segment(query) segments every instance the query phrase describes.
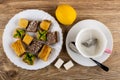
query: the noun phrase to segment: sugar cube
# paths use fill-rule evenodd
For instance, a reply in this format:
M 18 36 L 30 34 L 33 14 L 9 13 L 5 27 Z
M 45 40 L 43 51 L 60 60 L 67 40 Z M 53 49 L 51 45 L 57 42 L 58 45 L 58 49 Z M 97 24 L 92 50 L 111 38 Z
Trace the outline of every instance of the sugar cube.
M 60 57 L 56 62 L 54 66 L 58 68 L 59 69 L 62 65 L 64 62 Z
M 65 69 L 67 70 L 74 66 L 73 62 L 71 60 L 69 61 L 68 62 L 64 64 Z

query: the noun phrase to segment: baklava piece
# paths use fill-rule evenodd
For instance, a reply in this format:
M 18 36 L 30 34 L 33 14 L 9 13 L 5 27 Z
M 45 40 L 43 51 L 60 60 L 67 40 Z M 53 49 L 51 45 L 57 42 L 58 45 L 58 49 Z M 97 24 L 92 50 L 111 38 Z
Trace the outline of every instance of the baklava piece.
M 37 28 L 39 22 L 37 21 L 31 21 L 27 28 L 27 31 L 30 32 L 36 32 Z
M 12 47 L 15 52 L 17 55 L 17 56 L 21 57 L 20 56 L 24 54 L 25 50 L 25 49 L 21 41 L 22 40 L 17 40 L 16 42 L 12 43 Z
M 34 40 L 33 41 L 29 47 L 28 45 L 28 50 L 31 52 L 35 55 L 37 55 L 38 51 L 42 48 L 43 44 L 43 42 L 42 41 Z
M 25 34 L 25 30 L 21 29 L 19 29 L 19 28 L 15 30 L 13 34 L 14 39 L 15 38 L 22 39 L 23 38 Z
M 35 60 L 35 56 L 32 54 L 28 52 L 25 52 L 24 56 L 23 54 L 23 61 L 28 64 L 31 65 L 33 65 Z
M 51 45 L 49 44 L 55 44 L 57 41 L 57 31 L 53 32 L 48 32 L 47 35 L 47 44 Z
M 45 30 L 47 31 L 49 28 L 51 24 L 51 21 L 47 20 L 43 20 L 40 24 L 40 29 Z
M 23 42 L 28 45 L 32 42 L 33 38 L 33 37 L 27 34 L 26 34 L 23 39 Z
M 38 58 L 39 58 L 43 60 L 43 61 L 47 61 L 52 49 L 50 46 L 46 45 L 44 45 L 40 52 L 39 51 Z
M 21 18 L 18 23 L 19 26 L 23 28 L 27 28 L 29 21 L 27 19 Z

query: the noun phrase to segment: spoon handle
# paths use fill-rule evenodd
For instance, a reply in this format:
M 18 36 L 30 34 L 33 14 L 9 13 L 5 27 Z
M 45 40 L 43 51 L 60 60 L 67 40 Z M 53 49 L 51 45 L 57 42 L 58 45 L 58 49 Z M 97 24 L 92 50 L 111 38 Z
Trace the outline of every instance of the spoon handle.
M 95 60 L 91 58 L 90 59 L 95 62 L 98 66 L 107 72 L 108 70 L 109 72 L 109 68 L 106 66 Z

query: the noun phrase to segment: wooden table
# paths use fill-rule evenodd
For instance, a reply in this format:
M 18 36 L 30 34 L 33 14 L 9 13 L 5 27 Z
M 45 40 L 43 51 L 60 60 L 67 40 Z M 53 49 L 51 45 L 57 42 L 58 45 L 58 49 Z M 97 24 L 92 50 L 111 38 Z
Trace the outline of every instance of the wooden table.
M 120 36 L 120 0 L 32 0 L 0 0 L 0 80 L 120 80 Z M 22 69 L 17 67 L 12 63 L 9 60 L 6 56 L 3 50 L 2 43 L 2 36 L 5 26 L 10 19 L 11 18 L 17 13 L 23 10 L 28 9 L 40 9 L 46 11 L 52 15 L 52 16 L 56 16 L 54 14 L 56 7 L 60 4 L 69 4 L 73 6 L 76 9 L 77 13 L 77 18 L 74 24 L 81 20 L 86 19 L 95 19 L 100 21 L 107 25 L 110 30 L 112 33 L 114 41 L 114 46 L 112 55 L 110 56 L 108 60 L 103 63 L 108 66 L 109 66 L 110 70 L 109 72 L 106 72 L 102 70 L 98 67 L 87 67 L 81 66 L 77 64 L 74 61 L 75 66 L 69 70 L 67 72 L 63 67 L 60 69 L 58 69 L 54 67 L 54 62 L 50 65 L 47 67 L 40 70 L 34 71 L 30 71 Z M 63 59 L 65 62 L 71 59 L 68 55 L 65 46 L 65 42 L 64 42 L 62 50 L 59 56 L 58 57 Z M 61 25 L 61 27 L 63 31 L 64 41 L 65 41 L 67 33 L 71 27 L 72 25 L 68 27 Z

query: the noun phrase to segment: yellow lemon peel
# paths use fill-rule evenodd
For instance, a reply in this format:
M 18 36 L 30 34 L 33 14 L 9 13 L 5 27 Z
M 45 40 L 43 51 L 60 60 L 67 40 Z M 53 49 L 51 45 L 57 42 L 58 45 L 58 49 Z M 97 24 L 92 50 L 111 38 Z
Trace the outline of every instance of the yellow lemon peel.
M 61 4 L 63 5 L 59 5 L 56 10 L 55 13 L 57 20 L 62 24 L 67 25 L 71 25 L 75 20 L 77 15 L 75 9 L 69 5 L 65 4 Z

